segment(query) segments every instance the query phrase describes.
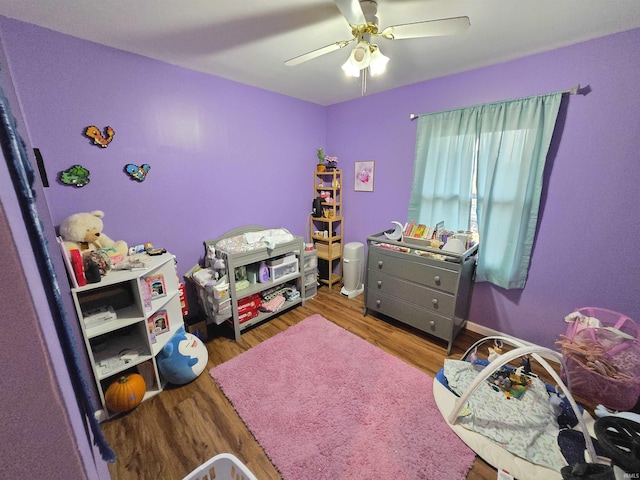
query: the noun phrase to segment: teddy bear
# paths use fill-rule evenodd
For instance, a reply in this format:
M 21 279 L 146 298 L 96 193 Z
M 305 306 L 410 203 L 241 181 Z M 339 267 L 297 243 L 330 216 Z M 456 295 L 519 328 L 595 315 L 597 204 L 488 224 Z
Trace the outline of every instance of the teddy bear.
M 103 231 L 103 221 L 104 213 L 99 210 L 89 212 L 82 212 L 73 214 L 63 220 L 59 228 L 59 233 L 68 249 L 78 249 L 82 253 L 89 251 L 95 251 L 100 249 L 107 252 L 110 257 L 126 256 L 128 252 L 128 244 L 124 241 L 115 241 L 108 237 Z

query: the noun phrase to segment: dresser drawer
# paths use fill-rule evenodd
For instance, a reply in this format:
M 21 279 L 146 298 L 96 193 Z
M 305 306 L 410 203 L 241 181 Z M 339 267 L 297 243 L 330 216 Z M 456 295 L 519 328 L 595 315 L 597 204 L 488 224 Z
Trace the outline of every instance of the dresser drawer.
M 378 248 L 372 247 L 369 252 L 368 263 L 369 272 L 377 272 L 394 276 L 434 288 L 450 292 L 455 292 L 458 280 L 458 272 L 454 270 L 449 270 L 426 264 L 421 258 L 414 254 L 400 254 L 394 251 L 392 256 Z M 397 255 L 403 255 L 402 261 L 398 261 Z
M 374 270 L 368 271 L 367 284 L 369 294 L 380 293 L 391 296 L 440 313 L 441 315 L 450 316 L 454 314 L 455 304 L 455 298 L 453 295 L 404 280 L 400 278 L 382 274 Z
M 451 319 L 443 317 L 434 312 L 425 309 L 397 298 L 391 297 L 373 290 L 369 289 L 367 297 L 367 308 L 381 313 L 387 315 L 413 327 L 442 339 L 451 340 L 453 329 L 453 323 Z

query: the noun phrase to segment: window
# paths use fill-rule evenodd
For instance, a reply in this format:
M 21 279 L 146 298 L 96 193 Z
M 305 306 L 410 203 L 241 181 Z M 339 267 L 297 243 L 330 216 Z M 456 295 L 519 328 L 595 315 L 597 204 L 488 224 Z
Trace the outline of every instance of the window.
M 477 281 L 488 281 L 504 288 L 524 288 L 536 229 L 542 182 L 542 174 L 563 93 L 556 93 L 419 116 L 413 181 L 408 218 L 419 223 L 434 224 L 443 219 L 448 229 L 473 229 L 475 224 L 481 239 L 478 260 Z

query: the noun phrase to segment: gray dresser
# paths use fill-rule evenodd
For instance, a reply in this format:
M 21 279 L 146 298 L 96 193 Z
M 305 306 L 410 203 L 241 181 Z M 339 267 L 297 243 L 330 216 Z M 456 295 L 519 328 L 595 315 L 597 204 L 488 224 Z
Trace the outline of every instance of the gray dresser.
M 475 276 L 477 245 L 461 254 L 450 253 L 443 259 L 437 257 L 443 251 L 424 246 L 389 240 L 381 232 L 367 238 L 367 261 L 365 285 L 365 316 L 370 311 L 378 312 L 395 319 L 448 342 L 447 354 L 450 354 L 453 342 L 459 332 L 465 325 L 468 317 Z M 385 248 L 379 244 L 385 244 L 390 248 Z

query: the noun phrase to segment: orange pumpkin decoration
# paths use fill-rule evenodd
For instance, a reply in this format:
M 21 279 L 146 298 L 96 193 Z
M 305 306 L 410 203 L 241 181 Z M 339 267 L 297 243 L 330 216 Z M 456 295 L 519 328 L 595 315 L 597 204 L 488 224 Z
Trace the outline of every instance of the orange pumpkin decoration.
M 132 373 L 121 376 L 108 387 L 105 393 L 105 403 L 108 409 L 117 413 L 122 413 L 131 410 L 140 404 L 146 392 L 146 385 L 142 376 L 136 373 Z

